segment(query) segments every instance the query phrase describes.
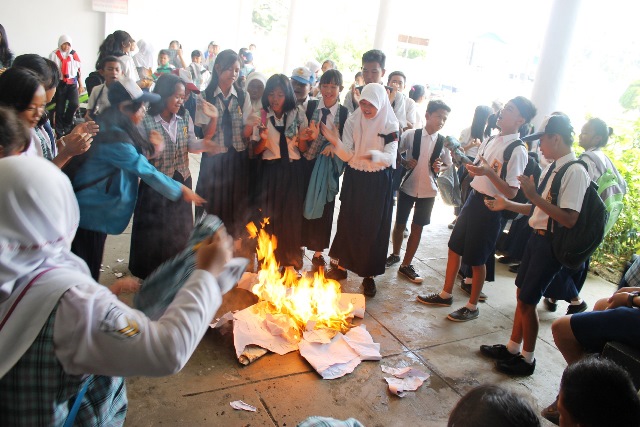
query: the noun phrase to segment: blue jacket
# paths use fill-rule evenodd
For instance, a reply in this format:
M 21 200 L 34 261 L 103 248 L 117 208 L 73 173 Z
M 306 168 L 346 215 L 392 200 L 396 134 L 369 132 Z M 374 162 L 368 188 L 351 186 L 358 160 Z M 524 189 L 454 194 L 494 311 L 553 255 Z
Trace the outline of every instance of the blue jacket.
M 164 196 L 174 201 L 180 200 L 182 193 L 182 185 L 171 178 L 156 170 L 142 154 L 138 152 L 132 144 L 125 142 L 110 142 L 108 143 L 94 143 L 86 161 L 76 173 L 73 180 L 73 184 L 76 194 L 80 209 L 80 227 L 89 230 L 97 231 L 109 234 L 119 234 L 123 232 L 129 223 L 135 207 L 138 191 L 138 177 Z M 105 177 L 94 185 L 82 189 L 78 189 L 85 185 Z
M 344 162 L 336 156 L 331 157 L 323 155 L 318 155 L 312 172 L 303 207 L 303 216 L 307 219 L 317 219 L 322 217 L 325 204 L 334 200 L 339 191 L 339 178 L 344 169 Z M 320 151 L 329 143 L 326 141 Z

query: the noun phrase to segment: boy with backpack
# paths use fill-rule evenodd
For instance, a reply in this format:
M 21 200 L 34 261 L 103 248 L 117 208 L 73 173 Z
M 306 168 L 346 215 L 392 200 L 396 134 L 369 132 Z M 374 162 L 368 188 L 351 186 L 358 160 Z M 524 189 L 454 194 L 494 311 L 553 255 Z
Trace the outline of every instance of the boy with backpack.
M 473 178 L 470 185 L 473 189 L 461 211 L 450 238 L 445 280 L 442 292 L 417 297 L 418 302 L 429 305 L 444 306 L 451 306 L 453 302 L 452 293 L 455 279 L 462 262 L 472 267 L 472 286 L 470 298 L 466 305 L 448 315 L 449 320 L 459 322 L 473 320 L 479 316 L 478 301 L 486 276 L 486 261 L 495 253 L 495 247 L 502 225 L 502 213 L 489 210 L 484 202 L 498 196 L 510 198 L 516 197 L 520 184 L 518 177 L 524 173 L 528 160 L 528 155 L 524 145 L 519 140 L 518 129 L 533 118 L 537 112 L 534 106 L 526 97 L 518 96 L 507 103 L 498 118 L 498 125 L 501 130 L 500 135 L 485 140 L 479 148 L 479 154 L 474 164 L 465 166 Z M 516 144 L 507 162 L 505 152 L 512 144 Z
M 536 307 L 555 275 L 560 271 L 562 265 L 554 248 L 554 234 L 560 233 L 563 229 L 571 229 L 577 224 L 581 210 L 586 208 L 582 205 L 590 183 L 590 179 L 582 162 L 576 162 L 576 157 L 571 148 L 573 140 L 573 129 L 568 118 L 564 116 L 551 116 L 544 121 L 539 132 L 541 150 L 545 157 L 553 161 L 541 175 L 542 179 L 537 192 L 532 177 L 518 177 L 521 187 L 531 204 L 518 203 L 499 197 L 494 200 L 485 201 L 486 206 L 493 211 L 508 210 L 530 216 L 529 223 L 534 231 L 529 240 L 515 281 L 517 288 L 517 303 L 510 340 L 507 344 L 483 345 L 479 348 L 482 354 L 496 360 L 496 367 L 499 371 L 510 375 L 527 376 L 533 374 L 536 364 L 534 353 L 539 325 Z
M 423 227 L 429 224 L 434 203 L 438 190 L 436 182 L 437 173 L 451 166 L 452 162 L 450 151 L 444 148 L 444 136 L 438 133 L 445 124 L 451 108 L 442 101 L 438 100 L 429 102 L 425 116 L 427 125 L 422 129 L 408 130 L 402 136 L 398 151 L 400 155 L 406 151 L 406 160 L 402 160 L 401 164 L 408 170 L 400 186 L 397 205 L 396 220 L 392 234 L 393 252 L 387 259 L 386 264 L 387 268 L 400 262 L 400 249 L 402 244 L 404 232 L 410 212 L 415 207 L 410 236 L 407 243 L 404 259 L 399 268 L 398 273 L 415 283 L 422 283 L 423 279 L 415 269 L 411 263 L 420 242 Z

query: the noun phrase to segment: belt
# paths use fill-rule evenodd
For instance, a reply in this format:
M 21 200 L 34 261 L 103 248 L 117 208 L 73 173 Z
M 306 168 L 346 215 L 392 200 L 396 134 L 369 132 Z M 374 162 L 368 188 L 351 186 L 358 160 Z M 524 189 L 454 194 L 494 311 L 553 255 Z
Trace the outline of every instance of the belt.
M 541 236 L 545 236 L 549 235 L 549 236 L 553 233 L 551 233 L 546 230 L 540 229 L 535 229 L 533 230 L 534 234 L 536 234 Z
M 479 196 L 486 200 L 495 200 L 495 198 L 491 196 L 485 195 L 487 194 L 482 193 L 477 190 L 473 189 L 473 192 Z

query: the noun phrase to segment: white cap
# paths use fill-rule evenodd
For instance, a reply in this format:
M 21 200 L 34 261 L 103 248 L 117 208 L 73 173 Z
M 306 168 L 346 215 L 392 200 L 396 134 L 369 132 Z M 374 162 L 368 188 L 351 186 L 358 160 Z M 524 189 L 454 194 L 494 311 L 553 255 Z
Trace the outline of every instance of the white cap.
M 321 69 L 321 64 L 317 61 L 313 60 L 309 60 L 305 65 L 311 72 L 315 74 L 315 73 Z
M 58 47 L 62 46 L 65 43 L 69 43 L 71 46 L 72 44 L 72 40 L 70 36 L 66 35 L 61 35 L 59 38 L 58 43 Z

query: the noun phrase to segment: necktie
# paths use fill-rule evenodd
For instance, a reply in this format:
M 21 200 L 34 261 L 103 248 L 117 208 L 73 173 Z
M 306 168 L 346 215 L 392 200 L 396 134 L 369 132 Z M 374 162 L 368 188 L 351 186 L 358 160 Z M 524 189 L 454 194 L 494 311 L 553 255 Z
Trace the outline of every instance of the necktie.
M 232 120 L 229 108 L 231 97 L 229 97 L 226 101 L 221 93 L 220 98 L 225 108 L 222 116 L 221 123 L 223 134 L 224 146 L 228 148 L 233 145 L 233 141 Z
M 543 192 L 545 187 L 553 172 L 556 166 L 556 162 L 554 161 L 550 167 L 547 173 L 537 189 L 538 194 L 542 195 Z
M 321 108 L 322 115 L 321 120 L 322 123 L 326 125 L 327 117 L 329 115 L 330 111 L 328 108 Z
M 288 163 L 289 159 L 288 146 L 285 134 L 286 118 L 286 113 L 283 117 L 283 121 L 285 125 L 281 126 L 277 126 L 275 123 L 275 117 L 271 115 L 271 122 L 275 129 L 280 133 L 279 144 L 280 153 L 281 159 L 283 163 Z

